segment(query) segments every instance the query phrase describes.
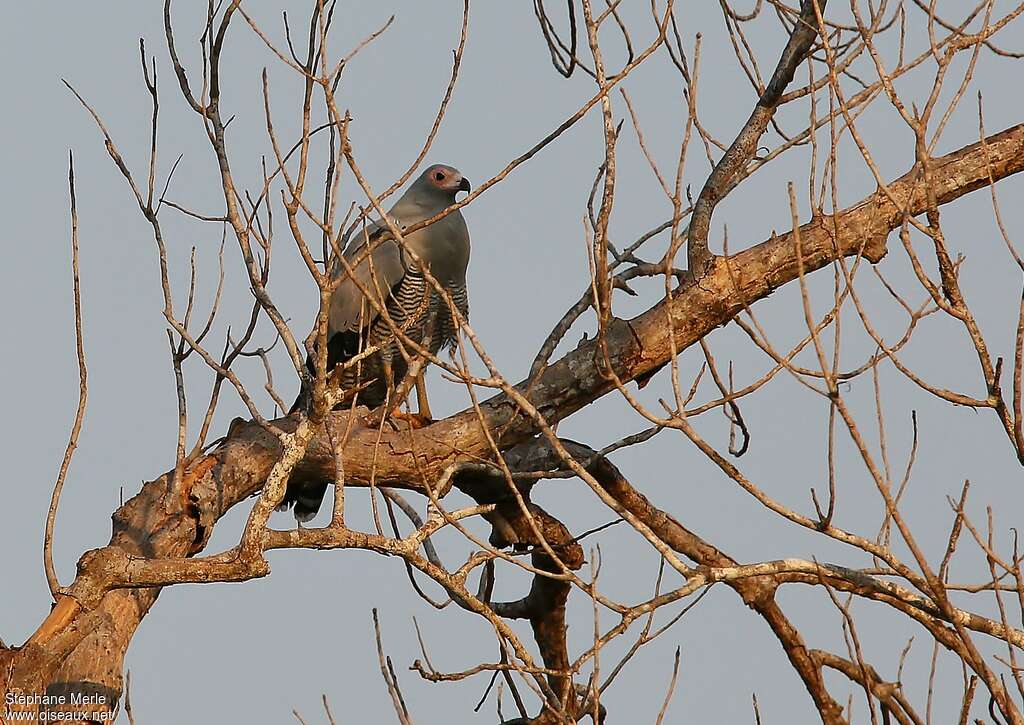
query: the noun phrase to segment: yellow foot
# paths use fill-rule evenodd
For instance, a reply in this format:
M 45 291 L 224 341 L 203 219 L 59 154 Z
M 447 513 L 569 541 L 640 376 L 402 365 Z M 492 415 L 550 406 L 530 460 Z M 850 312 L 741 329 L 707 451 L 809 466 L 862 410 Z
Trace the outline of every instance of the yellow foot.
M 410 428 L 415 429 L 423 428 L 431 425 L 434 421 L 431 417 L 417 413 L 408 413 L 401 411 L 396 411 L 392 413 L 392 418 L 405 421 L 407 422 Z
M 370 428 L 380 428 L 382 423 L 386 423 L 395 431 L 399 430 L 398 421 L 403 421 L 410 429 L 419 429 L 431 425 L 434 421 L 432 418 L 418 413 L 407 413 L 403 411 L 392 411 L 390 415 L 386 415 L 386 409 L 382 406 L 369 414 L 365 419 L 365 425 Z

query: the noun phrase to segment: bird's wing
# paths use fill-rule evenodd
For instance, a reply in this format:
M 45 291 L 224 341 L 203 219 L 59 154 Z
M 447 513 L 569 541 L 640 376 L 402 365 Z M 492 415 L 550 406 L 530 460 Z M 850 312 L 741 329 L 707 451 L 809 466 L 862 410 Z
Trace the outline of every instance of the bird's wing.
M 332 295 L 329 314 L 329 336 L 339 332 L 358 330 L 367 326 L 378 316 L 377 310 L 366 298 L 365 289 L 382 308 L 390 292 L 406 273 L 406 265 L 400 247 L 381 222 L 376 222 L 355 233 L 355 238 L 344 252 L 344 258 L 354 265 L 351 276 L 339 261 L 336 274 L 344 277 Z M 372 250 L 368 255 L 364 252 L 368 243 Z

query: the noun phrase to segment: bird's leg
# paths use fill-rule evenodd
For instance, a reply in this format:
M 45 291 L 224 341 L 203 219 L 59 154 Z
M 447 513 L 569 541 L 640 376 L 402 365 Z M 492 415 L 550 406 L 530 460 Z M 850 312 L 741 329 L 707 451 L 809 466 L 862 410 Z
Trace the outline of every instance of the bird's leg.
M 416 385 L 418 413 L 414 415 L 410 413 L 408 415 L 396 414 L 396 417 L 406 418 L 411 428 L 421 428 L 430 425 L 433 421 L 427 397 L 424 376 L 427 363 L 423 357 L 417 355 L 412 360 L 406 376 L 402 382 L 402 401 L 408 395 L 410 386 Z M 436 318 L 434 314 L 428 313 L 428 319 L 425 325 L 424 334 L 421 345 L 429 350 L 434 332 Z
M 425 365 L 422 358 L 417 357 L 412 362 L 410 369 L 399 385 L 395 392 L 391 415 L 397 419 L 406 420 L 412 428 L 416 429 L 424 427 L 432 423 L 428 404 L 424 407 L 426 402 L 425 389 L 422 384 Z M 406 413 L 394 409 L 407 399 L 413 385 L 417 387 L 417 399 L 419 407 L 418 414 Z
M 417 396 L 418 415 L 422 426 L 428 425 L 433 422 L 433 418 L 428 401 L 425 380 L 426 361 L 422 357 L 417 357 L 408 375 L 415 380 Z M 431 314 L 428 319 L 425 338 L 423 342 L 424 347 L 430 349 L 433 336 L 435 332 L 436 315 Z
M 405 420 L 414 429 L 424 427 L 434 421 L 417 414 L 407 414 L 397 408 L 407 399 L 412 386 L 422 375 L 422 362 L 421 358 L 415 358 L 409 371 L 396 386 L 391 361 L 386 359 L 382 361 L 382 370 L 385 380 L 387 392 L 385 403 L 372 413 L 367 420 L 368 427 L 379 427 L 383 421 L 387 421 L 397 430 L 392 420 Z
M 416 378 L 416 385 L 418 409 L 418 414 L 423 418 L 427 420 L 432 420 L 432 414 L 429 405 L 425 381 L 424 370 L 421 370 Z

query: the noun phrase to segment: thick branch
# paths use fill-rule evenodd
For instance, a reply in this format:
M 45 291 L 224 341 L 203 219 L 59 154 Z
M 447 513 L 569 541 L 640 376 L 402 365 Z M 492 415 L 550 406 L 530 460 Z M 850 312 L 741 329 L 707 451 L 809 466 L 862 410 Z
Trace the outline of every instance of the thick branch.
M 514 543 L 517 547 L 532 546 L 532 565 L 539 570 L 561 575 L 561 567 L 546 551 L 534 528 L 566 567 L 577 571 L 584 563 L 583 549 L 563 524 L 535 504 L 527 503 L 527 511 L 523 510 L 511 494 L 506 480 L 498 469 L 491 474 L 477 471 L 459 476 L 455 485 L 476 499 L 478 503 L 496 503 L 497 508 L 491 521 L 494 531 L 492 542 L 504 546 Z M 554 672 L 567 673 L 570 665 L 566 633 L 566 604 L 571 587 L 568 581 L 535 574 L 528 594 L 518 601 L 491 604 L 495 612 L 502 617 L 528 619 L 546 668 Z M 551 690 L 558 698 L 558 702 L 549 702 L 550 709 L 534 720 L 535 725 L 562 720 L 554 714 L 565 711 L 568 716 L 575 716 L 576 705 L 572 680 L 569 675 L 551 674 L 548 678 Z M 513 537 L 513 541 L 495 541 L 502 537 Z M 509 467 L 516 468 L 514 460 Z

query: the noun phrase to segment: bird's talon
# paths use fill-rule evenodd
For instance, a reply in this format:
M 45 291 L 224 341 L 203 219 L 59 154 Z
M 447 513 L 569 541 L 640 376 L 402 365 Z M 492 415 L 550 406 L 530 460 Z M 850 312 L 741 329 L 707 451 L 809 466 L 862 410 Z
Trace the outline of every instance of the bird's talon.
M 410 428 L 415 429 L 425 428 L 436 421 L 429 416 L 418 413 L 408 413 L 401 411 L 395 411 L 392 415 L 393 418 L 406 421 Z

